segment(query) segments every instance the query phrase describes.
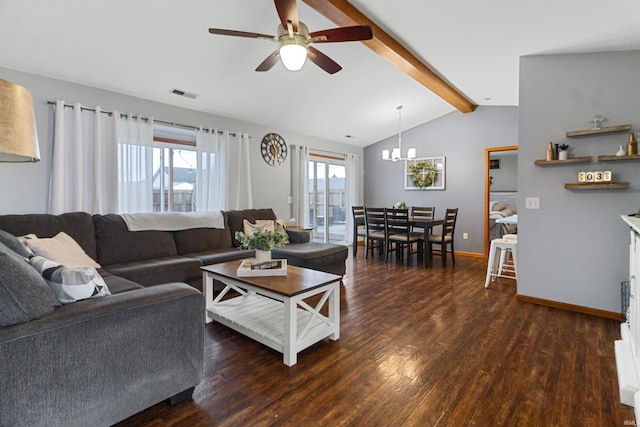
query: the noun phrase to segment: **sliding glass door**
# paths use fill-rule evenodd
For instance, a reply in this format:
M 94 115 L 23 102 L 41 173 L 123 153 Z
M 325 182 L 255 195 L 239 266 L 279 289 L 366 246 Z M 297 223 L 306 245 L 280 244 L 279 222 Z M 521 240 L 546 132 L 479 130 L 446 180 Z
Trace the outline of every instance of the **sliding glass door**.
M 309 216 L 313 233 L 313 241 L 334 243 L 345 242 L 346 222 L 346 197 L 345 166 L 343 162 L 324 159 L 309 161 Z

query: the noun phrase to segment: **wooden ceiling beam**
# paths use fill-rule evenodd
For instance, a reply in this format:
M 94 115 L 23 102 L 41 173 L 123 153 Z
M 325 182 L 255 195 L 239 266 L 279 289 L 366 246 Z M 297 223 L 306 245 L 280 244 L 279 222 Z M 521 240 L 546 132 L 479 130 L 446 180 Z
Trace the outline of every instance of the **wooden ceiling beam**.
M 368 25 L 373 29 L 373 39 L 362 42 L 375 52 L 394 66 L 408 75 L 463 113 L 473 112 L 477 106 L 460 91 L 437 74 L 410 52 L 404 46 L 383 30 L 371 20 L 346 0 L 302 0 L 307 4 L 321 14 L 339 26 Z

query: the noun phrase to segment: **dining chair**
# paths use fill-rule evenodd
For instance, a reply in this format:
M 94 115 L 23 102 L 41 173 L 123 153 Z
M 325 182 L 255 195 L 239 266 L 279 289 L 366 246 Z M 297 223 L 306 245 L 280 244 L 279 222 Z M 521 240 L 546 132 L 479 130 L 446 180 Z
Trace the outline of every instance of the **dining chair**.
M 387 244 L 385 228 L 385 221 L 384 208 L 374 208 L 364 207 L 365 215 L 365 257 L 366 259 L 371 251 L 371 256 L 373 256 L 375 248 L 378 248 L 379 252 L 384 254 L 386 260 L 386 250 Z
M 416 217 L 425 217 L 430 219 L 434 219 L 435 215 L 435 207 L 424 207 L 412 206 L 411 209 L 411 216 Z
M 411 216 L 414 217 L 426 218 L 432 220 L 435 218 L 435 207 L 425 207 L 411 206 Z M 414 226 L 412 231 L 421 231 L 424 233 L 424 228 Z
M 352 206 L 353 224 L 353 256 L 356 256 L 358 251 L 359 241 L 360 238 L 366 239 L 365 218 L 365 210 L 364 206 Z
M 409 209 L 389 209 L 385 208 L 385 227 L 387 239 L 387 244 L 385 261 L 388 261 L 389 253 L 395 251 L 398 259 L 404 259 L 404 248 L 407 247 L 407 265 L 411 260 L 411 254 L 418 254 L 418 260 L 422 260 L 424 244 L 424 236 L 423 232 L 413 232 L 409 220 Z M 412 251 L 414 243 L 418 250 Z
M 428 256 L 433 257 L 433 245 L 437 245 L 442 258 L 442 265 L 446 267 L 446 260 L 447 246 L 450 245 L 450 250 L 452 262 L 455 264 L 454 242 L 454 234 L 458 211 L 458 207 L 453 209 L 447 209 L 442 227 L 442 232 L 439 234 L 430 234 L 428 240 Z

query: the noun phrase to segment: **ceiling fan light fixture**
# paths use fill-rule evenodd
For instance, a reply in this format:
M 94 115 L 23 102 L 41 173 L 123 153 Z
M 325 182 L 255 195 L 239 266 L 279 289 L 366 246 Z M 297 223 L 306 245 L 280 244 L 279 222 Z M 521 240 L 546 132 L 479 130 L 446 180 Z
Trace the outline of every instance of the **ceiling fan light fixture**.
M 301 69 L 305 63 L 308 54 L 306 46 L 300 44 L 292 43 L 284 44 L 280 47 L 279 52 L 282 62 L 286 69 L 290 71 L 297 71 Z

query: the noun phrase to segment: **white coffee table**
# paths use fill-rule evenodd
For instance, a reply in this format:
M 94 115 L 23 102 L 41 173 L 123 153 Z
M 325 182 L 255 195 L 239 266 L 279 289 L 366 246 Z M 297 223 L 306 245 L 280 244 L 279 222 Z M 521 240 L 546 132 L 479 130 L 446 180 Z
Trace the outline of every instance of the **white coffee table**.
M 304 349 L 328 337 L 333 340 L 339 339 L 340 331 L 340 286 L 341 276 L 289 265 L 285 276 L 238 277 L 236 271 L 242 261 L 233 261 L 203 267 L 203 289 L 206 303 L 205 322 L 216 321 L 282 353 L 284 365 L 291 366 L 297 363 L 297 354 Z M 221 281 L 226 286 L 214 300 L 213 295 L 213 280 Z M 314 296 L 319 296 L 319 300 L 313 307 L 304 300 Z M 224 298 L 231 289 L 240 295 L 229 298 Z M 324 315 L 321 311 L 326 304 L 328 309 L 328 315 Z

